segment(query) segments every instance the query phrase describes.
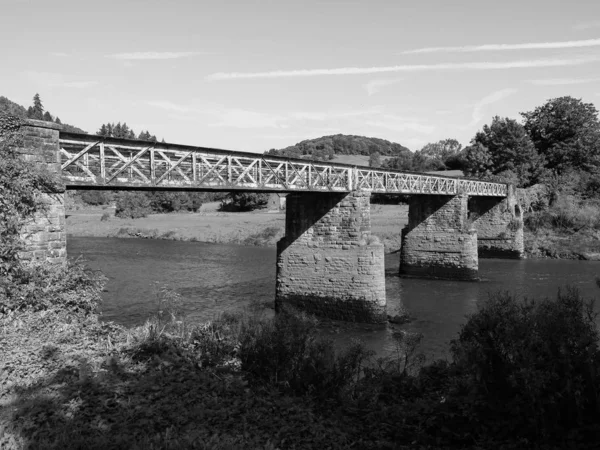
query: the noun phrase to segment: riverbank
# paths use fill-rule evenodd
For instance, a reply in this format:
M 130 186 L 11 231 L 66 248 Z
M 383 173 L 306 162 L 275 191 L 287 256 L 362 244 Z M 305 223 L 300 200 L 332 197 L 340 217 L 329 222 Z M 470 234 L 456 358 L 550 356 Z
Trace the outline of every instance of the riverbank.
M 598 448 L 597 378 L 585 377 L 597 371 L 598 338 L 590 315 L 575 290 L 553 301 L 545 300 L 536 307 L 505 295 L 492 298 L 468 322 L 453 344 L 455 358 L 424 364 L 417 350 L 421 337 L 412 333 L 394 332 L 398 345 L 397 358 L 373 360 L 372 354 L 356 343 L 340 351 L 315 334 L 317 319 L 289 310 L 268 319 L 256 303 L 243 314 L 225 315 L 213 321 L 193 326 L 177 315 L 178 295 L 163 289 L 160 311 L 142 327 L 126 328 L 102 322 L 93 309 L 75 310 L 70 305 L 73 295 L 82 296 L 90 308 L 99 291 L 65 284 L 52 306 L 41 310 L 17 309 L 0 314 L 0 348 L 5 349 L 0 360 L 0 448 L 12 450 L 35 448 L 70 450 L 85 448 L 143 449 L 347 449 L 521 449 Z M 488 327 L 496 329 L 490 346 Z M 511 348 L 509 355 L 494 350 L 498 348 Z M 500 369 L 489 373 L 490 360 Z
M 145 218 L 133 219 L 122 219 L 114 217 L 114 207 L 81 207 L 67 212 L 67 232 L 75 236 L 165 239 L 251 246 L 275 246 L 278 240 L 284 235 L 285 223 L 285 211 L 222 212 L 218 210 L 219 202 L 204 204 L 198 213 L 153 214 Z M 550 229 L 540 229 L 535 232 L 525 230 L 525 250 L 527 258 L 542 258 L 584 260 L 600 260 L 600 230 L 584 229 L 569 234 Z M 384 205 L 372 204 L 371 209 L 372 234 L 379 237 L 385 248 L 386 253 L 398 251 L 401 245 L 401 231 L 408 221 L 408 205 Z
M 114 208 L 88 207 L 67 211 L 67 233 L 77 236 L 104 237 L 129 237 L 163 239 L 257 246 L 275 246 L 277 241 L 284 235 L 285 225 L 285 211 L 273 211 L 262 210 L 250 212 L 224 212 L 218 211 L 219 202 L 203 204 L 198 213 L 153 214 L 145 218 L 133 219 L 122 219 L 114 217 Z M 372 205 L 371 212 L 372 233 L 380 238 L 388 253 L 400 249 L 400 233 L 408 219 L 408 207 L 404 205 Z

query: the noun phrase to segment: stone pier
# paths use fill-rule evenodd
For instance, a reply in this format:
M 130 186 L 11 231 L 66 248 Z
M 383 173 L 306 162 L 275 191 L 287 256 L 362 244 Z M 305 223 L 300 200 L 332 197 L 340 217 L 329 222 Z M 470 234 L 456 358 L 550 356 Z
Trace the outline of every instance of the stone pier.
M 25 248 L 19 257 L 24 261 L 48 261 L 58 263 L 67 262 L 64 194 L 65 190 L 61 178 L 59 138 L 59 133 L 61 126 L 53 123 L 34 120 L 27 120 L 22 122 L 19 131 L 22 137 L 17 149 L 24 160 L 54 175 L 56 180 L 52 191 L 44 193 L 42 199 L 45 205 L 44 211 L 37 213 L 33 219 L 23 227 L 21 235 L 25 243 Z
M 276 307 L 280 308 L 285 302 L 299 309 L 324 317 L 349 321 L 378 323 L 386 321 L 386 307 L 383 245 L 371 235 L 370 212 L 370 192 L 353 192 L 349 193 L 291 193 L 286 198 L 286 234 L 277 244 Z
M 507 198 L 487 197 L 470 197 L 469 202 L 469 216 L 477 232 L 478 254 L 480 258 L 507 258 L 520 259 L 524 257 L 523 225 L 522 212 L 517 200 L 514 188 L 509 186 Z
M 402 243 L 400 255 L 400 275 L 428 278 L 468 280 L 478 280 L 478 270 L 477 233 L 472 228 L 468 219 L 468 196 L 463 194 L 454 196 L 428 195 L 416 195 L 409 198 L 409 223 L 402 231 Z

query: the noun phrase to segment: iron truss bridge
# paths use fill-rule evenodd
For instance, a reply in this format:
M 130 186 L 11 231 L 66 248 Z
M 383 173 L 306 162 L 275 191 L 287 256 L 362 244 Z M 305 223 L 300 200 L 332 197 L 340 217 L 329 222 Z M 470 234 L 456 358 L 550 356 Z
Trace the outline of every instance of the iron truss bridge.
M 454 195 L 461 193 L 477 196 L 506 197 L 508 188 L 505 184 L 416 173 L 410 173 L 391 170 L 376 170 L 366 167 L 212 149 L 171 144 L 109 138 L 90 135 L 60 132 L 60 148 L 62 175 L 65 185 L 70 188 L 140 189 L 159 190 L 233 190 L 295 192 L 303 191 L 326 192 L 348 192 L 354 190 L 366 190 L 379 193 L 396 194 L 425 194 Z

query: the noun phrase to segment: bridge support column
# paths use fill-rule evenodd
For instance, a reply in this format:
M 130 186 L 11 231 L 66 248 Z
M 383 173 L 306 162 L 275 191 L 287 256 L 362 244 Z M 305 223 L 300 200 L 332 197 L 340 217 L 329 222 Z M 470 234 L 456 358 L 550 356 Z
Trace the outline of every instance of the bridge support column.
M 42 199 L 45 205 L 45 210 L 35 214 L 34 218 L 22 228 L 21 236 L 25 243 L 25 247 L 19 258 L 24 261 L 48 261 L 56 263 L 65 263 L 67 258 L 66 245 L 66 231 L 64 194 L 65 190 L 60 179 L 61 170 L 60 163 L 59 131 L 62 127 L 53 123 L 34 120 L 28 120 L 19 128 L 22 138 L 17 149 L 24 160 L 49 172 L 56 175 L 57 181 L 52 192 L 47 192 L 42 195 Z
M 470 197 L 469 202 L 469 214 L 474 227 L 477 231 L 478 255 L 482 258 L 509 258 L 520 259 L 524 257 L 523 225 L 522 212 L 517 200 L 513 186 L 508 187 L 508 196 L 504 198 L 490 197 Z
M 409 223 L 402 231 L 402 244 L 400 254 L 400 274 L 407 276 L 430 278 L 469 280 L 478 280 L 477 232 L 469 226 L 467 204 L 469 196 L 463 194 L 454 196 L 424 195 L 415 195 L 410 197 L 409 208 Z
M 277 244 L 276 309 L 285 303 L 319 316 L 348 321 L 379 323 L 386 321 L 386 307 L 383 245 L 371 235 L 370 212 L 370 192 L 353 192 L 348 194 L 342 193 L 293 193 L 286 197 L 286 234 Z

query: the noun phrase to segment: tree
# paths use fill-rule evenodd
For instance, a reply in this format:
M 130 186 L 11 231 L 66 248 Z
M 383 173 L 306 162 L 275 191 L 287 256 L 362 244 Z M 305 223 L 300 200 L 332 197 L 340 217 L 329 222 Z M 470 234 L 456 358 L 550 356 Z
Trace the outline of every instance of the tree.
M 524 127 L 512 119 L 495 116 L 490 125 L 484 125 L 483 129 L 477 132 L 471 144 L 479 144 L 486 148 L 492 163 L 492 167 L 486 167 L 485 172 L 490 171 L 494 174 L 509 172 L 515 173 L 520 186 L 535 184 L 539 179 L 543 171 L 544 161 L 538 154 L 532 141 Z M 481 168 L 480 163 L 484 160 L 479 160 L 474 166 Z M 474 167 L 470 165 L 469 172 Z M 476 160 L 470 160 L 472 164 Z
M 224 211 L 250 211 L 256 209 L 263 208 L 268 204 L 269 194 L 245 192 L 235 192 L 227 195 L 226 199 L 222 201 L 220 209 Z
M 409 151 L 406 151 L 397 156 L 393 158 L 386 160 L 383 166 L 386 168 L 398 170 L 413 170 L 413 153 Z
M 571 169 L 591 171 L 598 167 L 600 155 L 600 124 L 598 120 L 598 112 L 592 103 L 583 103 L 581 99 L 566 96 L 549 100 L 543 105 L 529 112 L 521 113 L 525 120 L 525 128 L 529 134 L 538 152 L 545 157 L 547 167 L 556 173 L 560 174 Z
M 493 161 L 490 152 L 485 146 L 475 141 L 473 144 L 465 148 L 464 152 L 465 170 L 469 176 L 482 177 L 490 176 L 493 172 Z
M 381 155 L 377 152 L 373 152 L 369 157 L 369 167 L 377 168 L 382 166 L 381 158 Z
M 457 154 L 461 151 L 462 145 L 455 139 L 445 139 L 439 141 L 435 143 L 428 143 L 421 149 L 421 153 L 425 156 L 445 162 L 448 158 Z
M 28 117 L 33 119 L 40 120 L 44 120 L 44 108 L 40 96 L 37 92 L 33 98 L 33 106 L 28 109 Z
M 43 120 L 47 122 L 53 122 L 53 119 L 51 114 L 47 111 L 46 111 L 43 116 Z

